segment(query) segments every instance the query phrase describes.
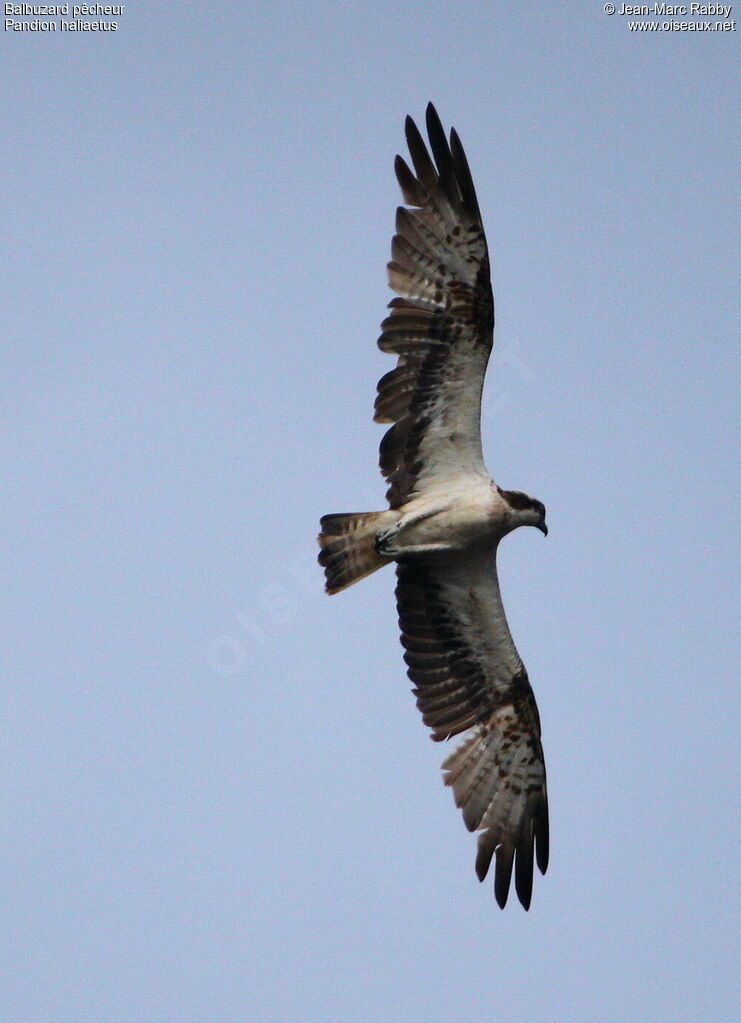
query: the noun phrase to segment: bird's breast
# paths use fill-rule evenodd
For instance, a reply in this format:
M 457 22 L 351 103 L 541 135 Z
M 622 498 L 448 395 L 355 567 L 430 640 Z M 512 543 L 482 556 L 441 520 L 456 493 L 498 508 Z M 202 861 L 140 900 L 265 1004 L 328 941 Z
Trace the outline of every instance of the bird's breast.
M 431 499 L 411 502 L 401 519 L 399 538 L 408 547 L 427 547 L 438 546 L 450 549 L 463 549 L 483 543 L 489 544 L 495 542 L 502 534 L 501 509 L 491 494 L 491 488 L 474 486 L 467 489 L 462 487 Z

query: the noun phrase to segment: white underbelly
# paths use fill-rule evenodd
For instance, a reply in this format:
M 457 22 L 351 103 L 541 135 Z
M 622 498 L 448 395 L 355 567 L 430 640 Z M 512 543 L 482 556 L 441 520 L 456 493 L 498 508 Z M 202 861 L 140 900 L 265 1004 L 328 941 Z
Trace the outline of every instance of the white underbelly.
M 394 547 L 402 551 L 407 550 L 411 553 L 416 548 L 464 549 L 488 540 L 493 542 L 495 534 L 493 518 L 496 510 L 489 485 L 483 487 L 471 488 L 465 494 L 431 497 L 413 500 L 405 508 L 393 541 Z

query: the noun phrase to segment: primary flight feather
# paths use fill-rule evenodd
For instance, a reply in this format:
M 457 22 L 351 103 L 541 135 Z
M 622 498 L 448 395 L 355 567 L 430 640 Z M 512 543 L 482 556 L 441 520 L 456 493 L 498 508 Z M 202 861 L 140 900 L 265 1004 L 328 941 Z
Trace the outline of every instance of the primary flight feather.
M 494 314 L 487 245 L 470 170 L 456 131 L 447 139 L 433 105 L 427 107 L 429 150 L 411 117 L 406 119 L 406 137 L 413 169 L 398 155 L 394 167 L 407 207 L 398 208 L 388 275 L 395 293 L 378 342 L 382 351 L 397 355 L 397 366 L 379 380 L 374 419 L 391 424 L 380 445 L 380 467 L 389 484 L 387 511 L 328 515 L 321 520 L 319 561 L 325 572 L 327 593 L 336 593 L 390 562 L 397 563 L 396 597 L 404 656 L 420 710 L 436 742 L 461 734 L 464 741 L 443 764 L 445 783 L 450 786 L 469 830 L 479 832 L 476 871 L 482 881 L 495 857 L 494 889 L 500 907 L 506 904 L 513 870 L 518 898 L 527 910 L 531 899 L 534 858 L 543 874 L 548 863 L 548 809 L 539 717 L 529 680 L 508 629 L 497 579 L 496 551 L 501 538 L 522 524 L 547 532 L 544 504 L 523 493 L 499 488 L 490 477 L 483 462 L 480 423 L 481 392 L 493 339 Z

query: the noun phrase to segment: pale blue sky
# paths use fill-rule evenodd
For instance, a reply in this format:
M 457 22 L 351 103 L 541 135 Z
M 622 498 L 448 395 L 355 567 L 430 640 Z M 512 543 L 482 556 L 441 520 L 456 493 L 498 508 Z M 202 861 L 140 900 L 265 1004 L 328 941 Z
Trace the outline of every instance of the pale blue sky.
M 737 338 L 738 33 L 637 35 L 599 3 L 432 2 L 399 4 L 128 4 L 116 35 L 2 35 L 4 246 L 3 470 L 2 909 L 2 1023 L 266 1023 L 487 1020 L 560 1023 L 727 1023 L 736 1008 L 738 702 L 734 610 L 738 493 L 732 489 L 733 393 Z M 500 574 L 511 626 L 539 699 L 549 775 L 553 856 L 526 915 L 513 898 L 503 914 L 474 874 L 475 846 L 439 777 L 444 750 L 429 741 L 409 691 L 398 640 L 390 570 L 331 600 L 313 558 L 320 514 L 381 506 L 384 488 L 375 463 L 382 430 L 370 421 L 375 382 L 393 363 L 374 346 L 389 294 L 384 273 L 398 192 L 392 169 L 407 112 L 421 120 L 428 99 L 464 138 L 491 246 L 498 324 L 482 425 L 489 468 L 500 482 L 544 500 L 551 535 L 521 529 L 502 545 Z

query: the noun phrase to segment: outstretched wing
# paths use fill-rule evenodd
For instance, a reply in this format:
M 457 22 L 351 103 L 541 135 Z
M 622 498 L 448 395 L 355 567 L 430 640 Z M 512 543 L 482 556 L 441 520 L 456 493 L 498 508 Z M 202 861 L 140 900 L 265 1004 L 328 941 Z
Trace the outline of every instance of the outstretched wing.
M 406 136 L 415 172 L 397 155 L 395 168 L 405 201 L 414 209 L 398 208 L 389 269 L 389 285 L 401 296 L 392 300 L 378 343 L 381 350 L 398 355 L 397 367 L 380 379 L 374 413 L 376 421 L 394 423 L 382 439 L 379 464 L 390 484 L 387 496 L 392 509 L 400 506 L 431 482 L 469 474 L 486 474 L 481 450 L 480 419 L 481 390 L 493 339 L 494 318 L 488 252 L 476 195 L 464 151 L 454 129 L 448 142 L 432 103 L 427 107 L 427 126 L 433 160 L 412 118 L 406 119 Z
M 400 560 L 397 566 L 398 582 L 396 592 L 402 645 L 420 711 L 437 742 L 467 731 L 466 739 L 444 763 L 445 783 L 451 786 L 469 831 L 480 831 L 476 869 L 479 879 L 483 880 L 496 853 L 495 896 L 501 908 L 506 903 L 514 864 L 516 892 L 525 909 L 529 907 L 532 889 L 534 850 L 539 869 L 545 874 L 548 860 L 548 816 L 545 767 L 540 738 L 539 715 L 527 674 L 513 643 L 504 614 L 497 577 L 494 552 L 474 551 L 460 554 Z

